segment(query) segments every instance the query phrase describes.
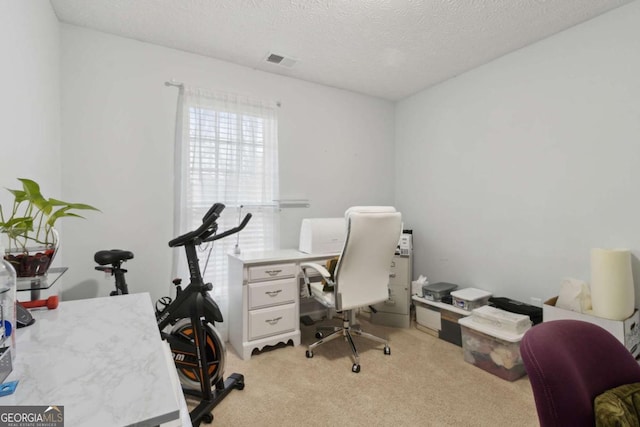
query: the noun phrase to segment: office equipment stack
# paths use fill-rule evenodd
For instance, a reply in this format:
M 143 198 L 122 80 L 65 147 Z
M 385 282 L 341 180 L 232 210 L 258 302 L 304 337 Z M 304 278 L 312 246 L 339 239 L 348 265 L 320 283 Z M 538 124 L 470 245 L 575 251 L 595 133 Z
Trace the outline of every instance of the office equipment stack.
M 421 330 L 458 346 L 462 346 L 461 328 L 459 323 L 460 319 L 470 315 L 474 308 L 486 305 L 492 293 L 481 289 L 473 288 L 458 289 L 458 285 L 443 282 L 422 287 L 424 296 L 415 295 L 411 297 L 415 304 L 417 327 Z

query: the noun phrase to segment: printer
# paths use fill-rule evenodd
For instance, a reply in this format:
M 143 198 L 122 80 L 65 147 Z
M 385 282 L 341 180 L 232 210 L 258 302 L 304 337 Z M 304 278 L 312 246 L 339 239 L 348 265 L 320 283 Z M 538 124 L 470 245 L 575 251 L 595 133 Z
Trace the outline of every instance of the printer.
M 299 251 L 310 254 L 338 254 L 342 251 L 346 237 L 346 223 L 344 217 L 338 218 L 311 218 L 303 219 L 300 231 Z

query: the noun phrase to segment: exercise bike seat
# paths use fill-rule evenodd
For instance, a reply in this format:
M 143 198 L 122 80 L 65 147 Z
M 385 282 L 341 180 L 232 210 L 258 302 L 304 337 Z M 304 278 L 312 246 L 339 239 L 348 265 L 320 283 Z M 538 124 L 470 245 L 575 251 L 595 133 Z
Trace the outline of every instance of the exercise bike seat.
M 113 249 L 109 250 L 102 250 L 95 253 L 94 257 L 94 261 L 100 265 L 112 264 L 132 259 L 134 258 L 134 254 L 129 251 L 117 249 Z

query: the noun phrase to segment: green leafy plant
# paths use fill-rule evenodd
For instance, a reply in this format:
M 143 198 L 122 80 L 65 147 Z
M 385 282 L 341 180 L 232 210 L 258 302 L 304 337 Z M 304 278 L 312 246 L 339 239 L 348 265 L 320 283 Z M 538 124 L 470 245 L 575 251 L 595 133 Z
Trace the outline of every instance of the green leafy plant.
M 24 178 L 18 178 L 22 185 L 22 189 L 7 189 L 14 197 L 13 205 L 10 211 L 6 214 L 0 204 L 0 232 L 6 234 L 9 246 L 5 248 L 8 252 L 22 252 L 25 256 L 20 260 L 16 261 L 15 257 L 9 260 L 15 267 L 18 261 L 24 263 L 31 246 L 51 248 L 57 243 L 54 228 L 57 220 L 64 217 L 71 217 L 84 218 L 75 212 L 79 210 L 99 210 L 94 207 L 86 204 L 65 202 L 57 199 L 44 197 L 41 192 L 39 184 L 32 180 Z M 47 267 L 53 257 L 53 251 L 49 256 Z

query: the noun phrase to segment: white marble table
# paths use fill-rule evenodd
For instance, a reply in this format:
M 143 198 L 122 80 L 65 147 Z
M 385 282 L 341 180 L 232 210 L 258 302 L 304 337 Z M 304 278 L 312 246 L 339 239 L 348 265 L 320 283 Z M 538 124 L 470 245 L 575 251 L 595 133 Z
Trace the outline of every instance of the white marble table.
M 180 425 L 180 411 L 185 399 L 176 387 L 174 367 L 167 363 L 166 348 L 159 334 L 149 294 L 142 293 L 121 296 L 62 302 L 56 310 L 34 310 L 35 324 L 18 330 L 16 336 L 16 357 L 13 371 L 5 381 L 20 380 L 14 395 L 0 397 L 0 405 L 64 405 L 65 426 L 125 426 L 129 425 L 150 426 L 165 423 Z

